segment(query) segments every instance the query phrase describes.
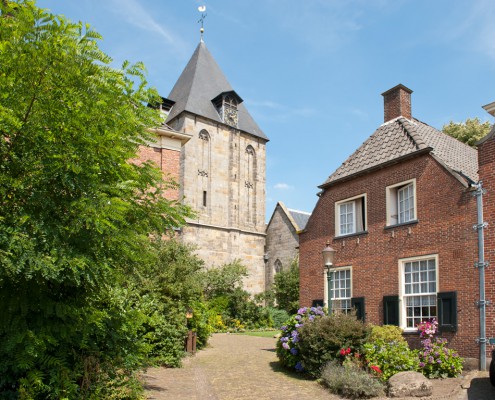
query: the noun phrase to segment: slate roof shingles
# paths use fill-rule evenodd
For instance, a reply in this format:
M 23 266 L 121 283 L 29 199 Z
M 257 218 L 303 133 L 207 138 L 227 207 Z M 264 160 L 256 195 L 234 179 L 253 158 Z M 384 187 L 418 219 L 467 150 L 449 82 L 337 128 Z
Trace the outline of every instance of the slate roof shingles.
M 212 101 L 216 97 L 221 93 L 233 91 L 232 87 L 216 62 L 206 47 L 205 42 L 200 42 L 167 98 L 175 102 L 166 121 L 168 123 L 185 111 L 202 116 L 217 122 L 223 123 Z M 249 113 L 243 103 L 238 104 L 238 129 L 255 136 L 268 141 L 268 138 L 259 127 Z
M 399 117 L 382 125 L 320 186 L 321 188 L 340 180 L 400 158 L 430 148 L 432 153 L 436 156 L 448 167 L 454 171 L 460 171 L 474 181 L 478 180 L 477 150 L 416 119 L 410 120 L 403 117 Z

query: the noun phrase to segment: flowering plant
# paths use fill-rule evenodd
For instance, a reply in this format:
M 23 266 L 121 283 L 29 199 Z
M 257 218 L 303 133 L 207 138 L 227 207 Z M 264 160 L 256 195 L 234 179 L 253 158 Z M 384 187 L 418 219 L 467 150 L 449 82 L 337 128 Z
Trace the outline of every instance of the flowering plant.
M 423 374 L 429 378 L 436 378 L 457 377 L 462 371 L 462 365 L 463 359 L 453 350 L 447 348 L 447 339 L 443 338 L 433 337 L 438 331 L 438 326 L 437 322 L 435 319 L 423 322 L 417 325 L 420 332 L 420 337 L 425 339 L 421 341 L 423 348 L 418 352 L 419 362 L 419 369 Z
M 396 341 L 388 342 L 382 339 L 375 340 L 364 345 L 365 359 L 369 369 L 372 374 L 378 377 L 382 382 L 386 382 L 391 376 L 399 372 L 406 371 L 414 371 L 418 369 L 418 362 L 417 351 L 411 350 L 406 342 L 398 342 Z
M 303 372 L 304 368 L 300 358 L 298 343 L 300 339 L 298 329 L 304 325 L 305 323 L 312 322 L 316 319 L 325 315 L 325 311 L 320 307 L 304 307 L 299 309 L 297 313 L 291 317 L 281 329 L 281 334 L 276 347 L 277 355 L 283 365 L 292 369 L 293 368 L 299 372 Z
M 431 339 L 434 335 L 438 333 L 438 323 L 434 317 L 433 319 L 419 323 L 417 326 L 421 338 L 425 338 L 426 337 Z

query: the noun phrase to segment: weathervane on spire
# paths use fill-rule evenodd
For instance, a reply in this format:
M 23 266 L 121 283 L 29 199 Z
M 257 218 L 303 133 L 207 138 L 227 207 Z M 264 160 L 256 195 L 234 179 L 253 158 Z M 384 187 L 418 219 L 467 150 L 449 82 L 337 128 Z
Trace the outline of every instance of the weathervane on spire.
M 200 30 L 201 36 L 201 42 L 203 42 L 203 38 L 204 28 L 203 26 L 204 22 L 205 17 L 206 19 L 207 14 L 205 13 L 206 9 L 206 6 L 204 5 L 198 7 L 198 11 L 201 13 L 201 17 L 198 21 L 199 24 L 201 21 L 201 26 Z

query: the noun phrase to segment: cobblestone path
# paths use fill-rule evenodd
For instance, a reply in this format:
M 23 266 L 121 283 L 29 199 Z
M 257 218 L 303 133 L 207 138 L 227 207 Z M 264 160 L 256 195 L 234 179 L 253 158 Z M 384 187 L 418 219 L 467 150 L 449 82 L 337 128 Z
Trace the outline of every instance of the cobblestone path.
M 183 368 L 150 368 L 145 375 L 147 399 L 152 400 L 336 400 L 340 397 L 331 394 L 319 386 L 316 382 L 303 379 L 298 374 L 290 374 L 280 368 L 275 352 L 275 339 L 241 335 L 215 334 L 210 340 L 210 346 L 185 360 Z M 471 372 L 464 378 L 433 380 L 433 396 L 421 400 L 495 400 L 495 388 L 490 385 L 487 372 Z
M 275 352 L 275 339 L 242 335 L 216 334 L 210 339 L 210 344 L 208 348 L 199 352 L 193 357 L 186 359 L 183 368 L 177 369 L 156 368 L 148 370 L 146 377 L 148 399 L 159 400 L 277 400 L 328 400 L 339 399 L 324 390 L 315 382 L 302 379 L 296 374 L 292 375 L 280 370 Z

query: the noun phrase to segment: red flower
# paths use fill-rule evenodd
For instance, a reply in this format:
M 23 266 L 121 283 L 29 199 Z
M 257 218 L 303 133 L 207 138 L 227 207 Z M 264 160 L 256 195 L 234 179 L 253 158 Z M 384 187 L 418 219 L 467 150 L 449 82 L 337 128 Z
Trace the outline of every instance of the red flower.
M 383 373 L 379 367 L 377 366 L 372 365 L 372 366 L 369 367 L 378 374 L 382 374 Z
M 341 349 L 340 351 L 340 355 L 343 356 L 347 355 L 346 354 L 346 350 L 345 349 Z

